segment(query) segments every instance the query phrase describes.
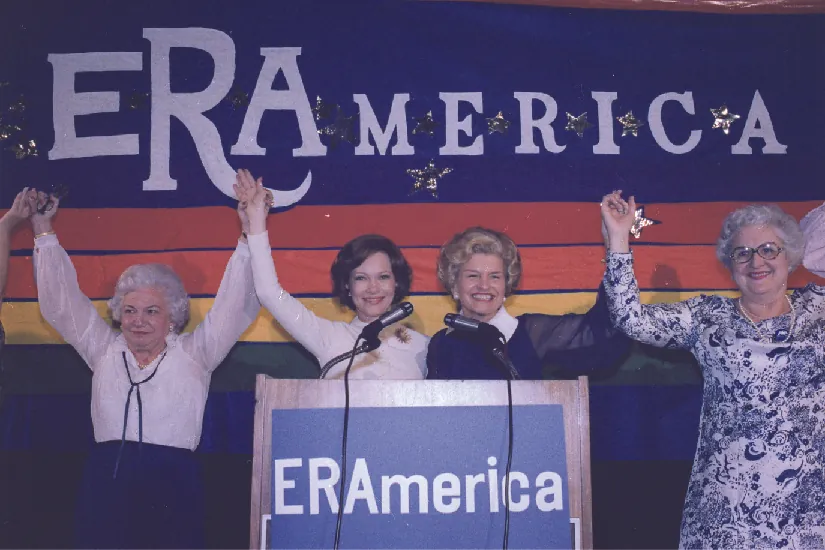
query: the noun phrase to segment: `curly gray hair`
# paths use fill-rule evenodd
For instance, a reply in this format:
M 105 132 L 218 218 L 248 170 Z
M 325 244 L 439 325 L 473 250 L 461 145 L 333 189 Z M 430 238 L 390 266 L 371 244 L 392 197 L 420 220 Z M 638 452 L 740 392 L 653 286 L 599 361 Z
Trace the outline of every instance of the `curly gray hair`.
M 180 333 L 189 321 L 189 297 L 180 278 L 171 267 L 163 264 L 133 264 L 121 274 L 115 286 L 114 296 L 108 301 L 111 316 L 116 325 L 120 324 L 123 306 L 123 299 L 128 293 L 141 289 L 154 289 L 159 291 L 165 298 L 174 332 Z
M 475 254 L 487 254 L 499 256 L 503 260 L 505 276 L 505 295 L 509 296 L 517 286 L 520 280 L 522 272 L 521 258 L 516 245 L 512 239 L 504 233 L 481 227 L 471 227 L 457 234 L 441 248 L 437 264 L 437 277 L 447 291 L 452 293 L 463 265 Z
M 721 232 L 717 241 L 716 254 L 718 259 L 730 270 L 732 266 L 731 254 L 733 250 L 733 242 L 738 232 L 746 226 L 770 226 L 781 240 L 781 244 L 784 248 L 791 272 L 801 263 L 804 254 L 805 244 L 805 239 L 797 221 L 775 204 L 761 205 L 754 204 L 736 210 L 728 215 L 723 222 Z

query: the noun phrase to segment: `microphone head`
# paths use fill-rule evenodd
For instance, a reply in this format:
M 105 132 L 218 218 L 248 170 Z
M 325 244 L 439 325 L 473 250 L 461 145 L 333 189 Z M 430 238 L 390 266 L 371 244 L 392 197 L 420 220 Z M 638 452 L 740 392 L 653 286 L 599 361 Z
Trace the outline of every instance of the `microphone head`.
M 388 326 L 405 318 L 412 314 L 413 310 L 413 305 L 408 302 L 402 302 L 392 307 L 378 319 L 376 324 L 380 325 L 383 327 Z
M 446 314 L 444 318 L 444 323 L 449 327 L 455 329 L 475 332 L 479 331 L 480 327 L 485 324 L 470 318 L 462 316 L 458 314 L 454 314 Z

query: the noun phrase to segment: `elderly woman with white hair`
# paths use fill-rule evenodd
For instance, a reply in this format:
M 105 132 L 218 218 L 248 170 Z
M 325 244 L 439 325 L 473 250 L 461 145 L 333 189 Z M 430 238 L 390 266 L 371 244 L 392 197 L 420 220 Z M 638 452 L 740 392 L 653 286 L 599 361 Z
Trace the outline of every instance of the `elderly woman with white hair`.
M 50 222 L 58 209 L 57 200 L 49 211 L 33 214 L 35 276 L 42 315 L 79 354 L 92 371 L 91 415 L 96 443 L 88 458 L 77 509 L 76 544 L 80 548 L 204 548 L 204 506 L 199 464 L 193 452 L 200 441 L 204 410 L 212 374 L 259 312 L 260 305 L 255 294 L 249 253 L 243 237 L 231 256 L 213 304 L 203 321 L 191 332 L 182 332 L 189 319 L 189 298 L 179 277 L 170 267 L 160 264 L 132 265 L 119 277 L 109 306 L 114 328 L 99 315 L 92 301 L 81 291 L 71 259 L 58 241 Z
M 717 245 L 717 258 L 727 267 L 741 294 L 738 299 L 706 294 L 679 303 L 642 305 L 626 235 L 636 207 L 632 196 L 626 203 L 618 193 L 606 195 L 601 204 L 602 218 L 610 234 L 610 248 L 604 281 L 612 318 L 617 327 L 636 340 L 656 346 L 691 350 L 701 366 L 704 380 L 699 440 L 683 511 L 680 542 L 681 548 L 825 548 L 825 316 L 825 288 L 811 284 L 788 294 L 788 276 L 802 261 L 806 242 L 796 220 L 774 205 L 752 205 L 734 211 L 725 219 Z

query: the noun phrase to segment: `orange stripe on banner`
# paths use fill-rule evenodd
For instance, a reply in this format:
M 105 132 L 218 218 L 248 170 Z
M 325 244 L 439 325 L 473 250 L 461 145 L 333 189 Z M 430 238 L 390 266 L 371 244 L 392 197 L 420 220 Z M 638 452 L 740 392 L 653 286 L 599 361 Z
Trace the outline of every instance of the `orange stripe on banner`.
M 599 209 L 596 203 L 545 203 L 502 203 L 408 204 L 341 206 L 301 206 L 269 216 L 268 227 L 273 247 L 286 249 L 339 247 L 356 236 L 366 233 L 379 233 L 387 236 L 401 246 L 440 246 L 457 232 L 475 224 L 505 231 L 519 244 L 580 244 L 601 242 Z M 234 248 L 240 228 L 235 211 L 227 207 L 198 207 L 174 209 L 62 209 L 54 224 L 62 243 L 69 250 L 157 251 L 162 250 Z M 722 221 L 729 212 L 748 203 L 720 202 L 713 203 L 650 204 L 646 206 L 646 216 L 664 223 L 645 229 L 639 242 L 690 244 L 714 244 L 718 235 Z M 798 218 L 822 203 L 820 201 L 778 203 L 787 211 Z M 18 231 L 13 241 L 13 249 L 31 249 L 32 236 L 29 229 Z
M 171 265 L 181 275 L 189 294 L 211 296 L 217 292 L 230 251 L 187 251 L 143 254 L 125 254 L 102 256 L 74 255 L 73 259 L 83 291 L 90 297 L 101 298 L 110 296 L 117 278 L 126 267 L 136 263 L 159 262 Z M 696 246 L 677 247 L 648 245 L 636 249 L 636 271 L 641 289 L 689 289 L 725 290 L 735 288 L 728 273 L 715 258 L 714 247 Z M 603 275 L 603 248 L 596 246 L 572 247 L 521 247 L 524 273 L 520 291 L 595 290 Z M 288 291 L 297 294 L 326 294 L 330 292 L 329 268 L 337 252 L 329 250 L 293 250 L 273 252 L 281 283 Z M 413 291 L 417 293 L 438 293 L 443 292 L 435 276 L 435 266 L 438 250 L 431 248 L 410 248 L 403 251 L 415 273 Z M 31 299 L 36 297 L 30 257 L 12 257 L 7 297 L 11 299 Z M 792 275 L 789 285 L 797 287 L 816 280 L 822 281 L 802 268 Z

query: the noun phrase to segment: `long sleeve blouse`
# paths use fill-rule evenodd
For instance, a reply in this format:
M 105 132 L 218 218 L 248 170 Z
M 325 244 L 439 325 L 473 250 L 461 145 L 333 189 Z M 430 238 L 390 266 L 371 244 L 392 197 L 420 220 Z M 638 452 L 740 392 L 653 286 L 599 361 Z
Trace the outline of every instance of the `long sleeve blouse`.
M 321 366 L 336 357 L 351 350 L 366 323 L 355 317 L 351 322 L 333 321 L 319 317 L 281 287 L 276 274 L 268 232 L 255 235 L 248 235 L 248 239 L 253 265 L 255 288 L 262 305 L 272 314 L 274 318 L 293 338 L 315 356 Z M 426 352 L 429 338 L 403 325 L 397 324 L 386 328 L 380 335 L 381 346 L 373 352 L 356 356 L 350 374 L 350 379 L 421 379 L 426 377 Z M 348 359 L 331 368 L 326 378 L 343 378 Z
M 502 307 L 490 321 L 502 334 L 507 342 L 506 350 L 508 357 L 522 379 L 541 379 L 547 376 L 557 379 L 570 378 L 581 375 L 589 375 L 613 369 L 629 350 L 629 340 L 611 324 L 603 289 L 600 288 L 596 303 L 586 314 L 549 315 L 541 314 L 527 314 L 514 318 Z M 444 329 L 431 338 L 428 354 L 428 378 L 433 379 L 504 379 L 508 374 L 494 357 L 487 350 L 483 336 L 477 333 Z
M 260 305 L 254 291 L 248 246 L 240 242 L 230 259 L 212 307 L 198 326 L 190 333 L 167 335 L 167 351 L 145 369 L 140 369 L 122 334 L 113 328 L 101 317 L 91 301 L 80 289 L 75 269 L 68 255 L 53 234 L 35 239 L 34 264 L 40 309 L 44 318 L 79 354 L 93 372 L 91 410 L 95 441 L 102 442 L 121 439 L 124 422 L 124 409 L 131 380 L 137 383 L 145 379 L 156 369 L 155 376 L 141 385 L 142 403 L 143 442 L 194 450 L 200 441 L 204 409 L 212 373 L 260 311 Z M 133 398 L 130 402 L 125 439 L 139 441 L 138 402 Z
M 641 305 L 630 253 L 610 253 L 605 276 L 605 286 L 613 323 L 631 338 L 656 346 L 691 350 L 703 370 L 703 402 L 698 445 L 684 506 L 680 548 L 825 548 L 825 451 L 825 374 L 825 287 L 809 285 L 790 294 L 793 312 L 753 324 L 738 312 L 735 300 L 717 295 L 696 297 L 680 303 Z

